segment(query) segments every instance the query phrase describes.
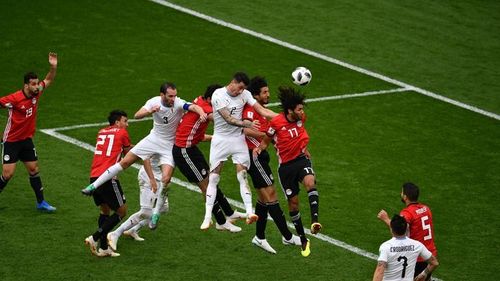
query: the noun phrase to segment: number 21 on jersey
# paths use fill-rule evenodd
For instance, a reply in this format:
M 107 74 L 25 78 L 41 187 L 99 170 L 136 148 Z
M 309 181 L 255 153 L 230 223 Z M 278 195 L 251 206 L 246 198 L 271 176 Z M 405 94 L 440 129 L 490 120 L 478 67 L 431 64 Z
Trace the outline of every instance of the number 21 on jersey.
M 104 150 L 106 152 L 105 156 L 109 157 L 111 154 L 113 146 L 114 140 L 115 135 L 110 134 L 112 135 L 98 135 L 98 140 L 96 144 L 95 153 L 95 155 L 102 155 Z M 110 140 L 106 144 L 106 139 Z

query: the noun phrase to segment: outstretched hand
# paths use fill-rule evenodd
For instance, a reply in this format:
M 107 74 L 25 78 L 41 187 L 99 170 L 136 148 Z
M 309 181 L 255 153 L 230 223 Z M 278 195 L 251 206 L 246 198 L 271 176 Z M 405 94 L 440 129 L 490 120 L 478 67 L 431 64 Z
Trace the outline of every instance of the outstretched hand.
M 58 62 L 57 53 L 51 52 L 49 52 L 49 58 L 48 56 L 49 63 L 50 65 L 55 67 L 56 65 L 57 67 Z

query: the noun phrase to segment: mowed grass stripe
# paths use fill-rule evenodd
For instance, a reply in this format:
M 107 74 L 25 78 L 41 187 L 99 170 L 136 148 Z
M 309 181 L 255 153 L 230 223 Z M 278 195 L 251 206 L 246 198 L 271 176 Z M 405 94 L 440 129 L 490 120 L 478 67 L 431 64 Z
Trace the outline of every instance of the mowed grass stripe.
M 210 16 L 163 0 L 150 0 L 150 1 L 175 10 L 191 15 L 216 24 L 241 32 L 258 38 L 311 56 L 349 69 L 387 82 L 404 88 L 408 88 L 418 93 L 453 105 L 500 121 L 500 115 L 479 108 L 432 92 L 403 82 L 386 76 L 339 60 L 319 53 L 272 37 L 259 32 L 254 31 L 216 18 Z

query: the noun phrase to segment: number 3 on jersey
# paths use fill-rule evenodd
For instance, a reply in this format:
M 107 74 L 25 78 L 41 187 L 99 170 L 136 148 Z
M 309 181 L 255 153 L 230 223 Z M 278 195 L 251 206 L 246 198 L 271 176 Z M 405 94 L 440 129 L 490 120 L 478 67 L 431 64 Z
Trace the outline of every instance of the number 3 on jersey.
M 115 135 L 98 135 L 98 140 L 96 144 L 95 153 L 95 155 L 102 155 L 102 154 L 105 149 L 106 153 L 105 156 L 109 157 L 111 154 L 112 149 Z M 110 139 L 109 140 L 106 145 L 106 139 Z

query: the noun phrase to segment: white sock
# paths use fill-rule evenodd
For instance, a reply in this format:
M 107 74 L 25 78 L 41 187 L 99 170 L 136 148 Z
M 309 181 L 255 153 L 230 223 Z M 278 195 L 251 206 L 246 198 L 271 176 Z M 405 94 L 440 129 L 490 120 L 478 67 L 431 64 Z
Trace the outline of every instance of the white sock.
M 130 216 L 127 220 L 118 227 L 114 232 L 116 234 L 117 234 L 119 238 L 123 233 L 125 231 L 136 225 L 140 220 L 141 218 L 141 212 L 139 211 Z
M 95 181 L 91 184 L 96 188 L 97 188 L 106 182 L 110 180 L 115 176 L 122 171 L 123 171 L 123 169 L 119 163 L 117 163 L 107 169 L 104 173 L 99 176 L 96 181 Z
M 139 219 L 143 219 L 138 222 L 131 228 L 129 230 L 134 232 L 138 232 L 140 229 L 141 228 L 147 224 L 148 224 L 149 220 L 150 219 L 152 214 L 152 210 L 149 208 L 141 208 L 141 210 L 137 213 L 141 214 L 139 215 Z
M 247 215 L 255 213 L 254 212 L 252 206 L 252 195 L 250 190 L 249 187 L 247 179 L 247 173 L 246 169 L 241 171 L 237 172 L 237 178 L 239 182 L 240 186 L 240 194 L 244 204 L 246 211 Z
M 129 230 L 129 231 L 138 233 L 141 228 L 149 223 L 149 219 L 144 219 L 142 220 L 136 225 Z
M 212 214 L 213 206 L 216 198 L 217 190 L 217 186 L 219 182 L 220 178 L 218 174 L 214 173 L 210 173 L 209 178 L 209 183 L 206 192 L 206 201 L 205 206 L 206 208 L 205 213 L 205 217 L 206 219 L 211 218 Z
M 160 209 L 163 204 L 164 200 L 163 195 L 162 197 L 163 188 L 164 190 L 163 184 L 161 184 L 158 186 L 156 203 L 153 210 L 153 214 L 158 214 L 160 213 Z

